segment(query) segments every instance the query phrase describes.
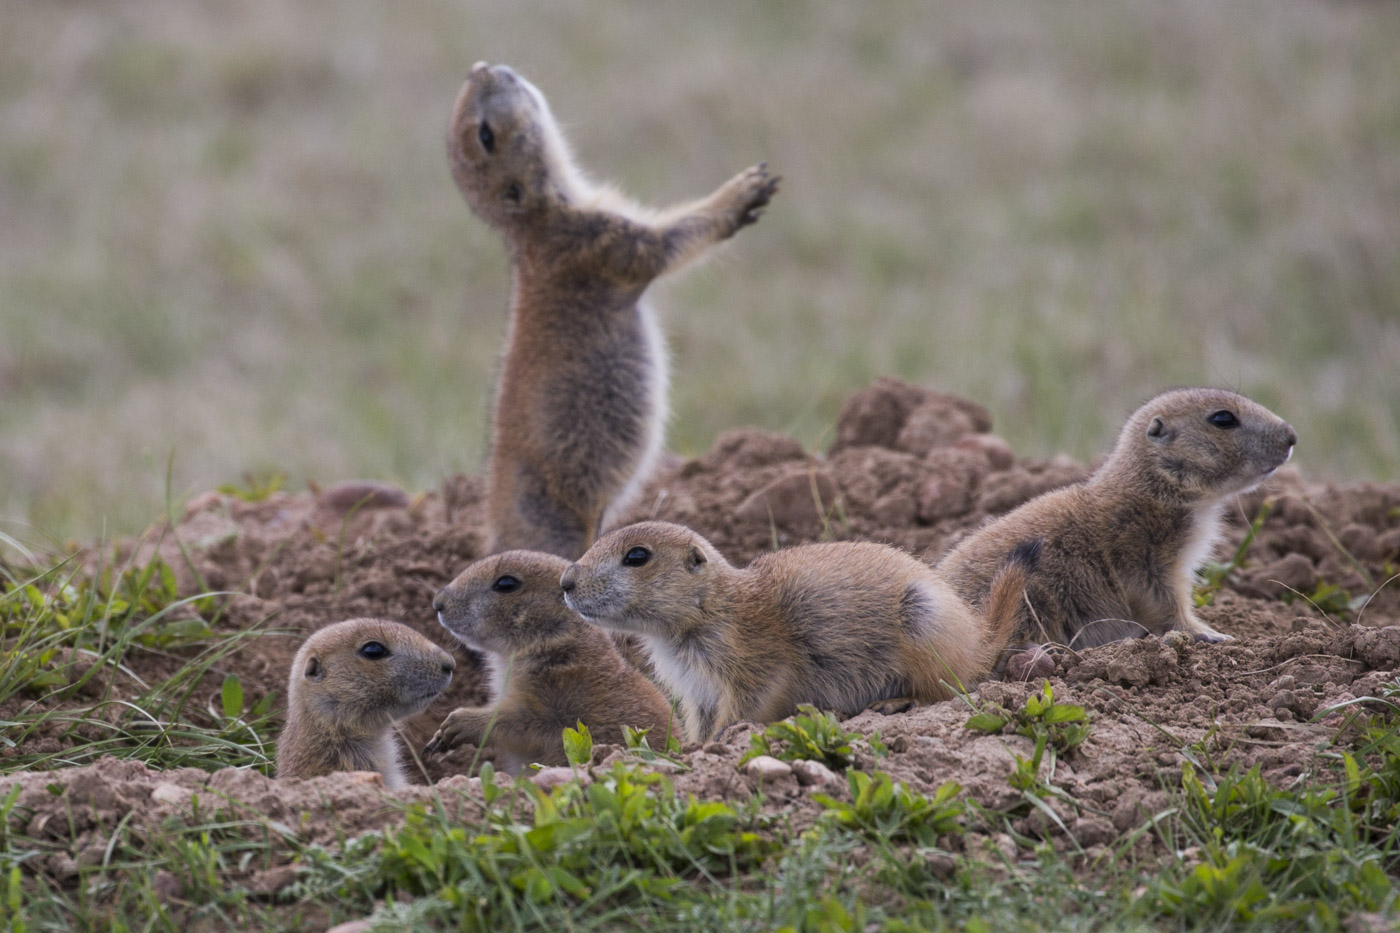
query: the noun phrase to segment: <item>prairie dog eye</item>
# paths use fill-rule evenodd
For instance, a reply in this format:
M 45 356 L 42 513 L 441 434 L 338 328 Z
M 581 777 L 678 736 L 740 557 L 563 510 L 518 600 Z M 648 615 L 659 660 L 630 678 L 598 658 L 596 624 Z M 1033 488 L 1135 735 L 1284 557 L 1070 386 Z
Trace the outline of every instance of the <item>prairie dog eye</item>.
M 646 564 L 652 555 L 651 551 L 644 547 L 639 546 L 631 548 L 625 555 L 622 562 L 624 566 L 635 567 L 639 567 Z
M 1208 416 L 1207 421 L 1214 426 L 1221 429 L 1231 429 L 1239 426 L 1240 422 L 1234 413 L 1228 410 L 1219 410 Z
M 479 126 L 478 131 L 478 139 L 482 147 L 488 154 L 494 152 L 495 145 L 494 134 L 490 127 L 488 122 L 482 121 Z
M 501 593 L 511 593 L 521 588 L 521 581 L 510 575 L 503 575 L 494 581 L 491 587 L 493 591 Z
M 387 647 L 378 641 L 369 641 L 359 647 L 358 652 L 362 657 L 371 660 L 378 660 L 389 657 L 391 653 Z

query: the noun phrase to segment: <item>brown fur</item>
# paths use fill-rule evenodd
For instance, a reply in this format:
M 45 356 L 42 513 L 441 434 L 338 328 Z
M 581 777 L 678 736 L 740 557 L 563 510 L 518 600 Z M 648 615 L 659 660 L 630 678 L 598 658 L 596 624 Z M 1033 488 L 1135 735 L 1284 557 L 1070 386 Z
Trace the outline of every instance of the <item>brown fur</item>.
M 597 743 L 623 743 L 622 725 L 648 729 L 658 748 L 663 748 L 672 716 L 669 704 L 655 686 L 620 658 L 606 635 L 585 623 L 564 605 L 559 581 L 568 561 L 542 552 L 510 551 L 475 562 L 437 595 L 434 601 L 441 623 L 466 646 L 484 653 L 491 673 L 494 705 L 485 707 L 459 708 L 448 715 L 424 752 L 444 751 L 462 743 L 494 746 L 499 766 L 512 773 L 529 763 L 566 764 L 561 731 L 583 721 Z
M 659 453 L 666 414 L 667 362 L 658 325 L 641 296 L 652 279 L 679 268 L 756 219 L 779 185 L 761 165 L 739 174 L 706 198 L 663 212 L 652 212 L 585 178 L 574 165 L 567 145 L 541 93 L 506 66 L 475 65 L 454 107 L 447 140 L 454 180 L 471 208 L 505 237 L 514 266 L 511 323 L 495 401 L 488 481 L 488 553 L 511 549 L 541 550 L 572 559 L 586 551 L 602 525 L 638 491 Z
M 706 539 L 684 526 L 646 521 L 604 535 L 562 578 L 566 604 L 600 627 L 639 635 L 662 681 L 680 698 L 689 741 L 705 741 L 738 720 L 773 721 L 789 715 L 803 702 L 851 716 L 876 703 L 907 697 L 920 703 L 944 699 L 990 670 L 1011 628 L 973 612 L 930 568 L 897 549 L 873 543 L 812 544 L 764 554 L 742 569 L 732 566 Z M 1000 609 L 1011 623 L 1024 572 L 1012 563 L 999 589 L 1011 594 Z M 641 566 L 628 566 L 632 552 L 647 554 Z
M 360 618 L 334 623 L 313 633 L 299 649 L 290 672 L 288 717 L 277 747 L 277 777 L 312 777 L 339 771 L 378 771 L 391 789 L 406 785 L 391 724 L 420 711 L 450 683 L 455 662 L 447 652 L 405 625 L 384 620 Z M 360 653 L 373 641 L 388 649 L 388 655 L 373 660 Z
M 1003 556 L 1014 547 L 1040 541 L 1038 565 L 1028 581 L 1026 608 L 1011 644 L 1050 643 L 1086 647 L 1134 636 L 1182 630 L 1208 642 L 1228 639 L 1199 620 L 1193 613 L 1193 573 L 1209 556 L 1219 537 L 1219 516 L 1228 497 L 1255 487 L 1289 458 L 1297 437 L 1291 426 L 1263 407 L 1231 391 L 1185 388 L 1161 394 L 1140 408 L 1127 422 L 1108 461 L 1084 483 L 1043 494 L 964 539 L 937 567 L 964 598 L 976 605 L 987 598 L 990 581 Z M 1239 426 L 1221 429 L 1206 419 L 1221 411 L 1233 412 Z

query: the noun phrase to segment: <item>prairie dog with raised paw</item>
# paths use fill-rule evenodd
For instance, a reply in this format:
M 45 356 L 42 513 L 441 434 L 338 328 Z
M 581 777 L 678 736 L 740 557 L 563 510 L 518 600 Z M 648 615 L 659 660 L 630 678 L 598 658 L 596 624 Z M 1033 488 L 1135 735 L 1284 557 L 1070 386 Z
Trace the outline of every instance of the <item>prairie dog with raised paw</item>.
M 425 748 L 425 753 L 444 751 L 463 743 L 494 746 L 499 767 L 511 773 L 532 762 L 555 765 L 567 764 L 562 742 L 562 730 L 583 721 L 597 742 L 623 744 L 623 725 L 646 729 L 662 746 L 672 718 L 670 706 L 657 688 L 621 658 L 606 635 L 586 623 L 564 605 L 559 579 L 569 562 L 544 552 L 510 551 L 483 559 L 468 567 L 433 599 L 440 621 L 462 644 L 485 655 L 493 698 L 491 706 L 459 708 L 450 713 Z
M 447 148 L 453 177 L 470 208 L 503 236 L 511 254 L 513 283 L 509 332 L 494 403 L 488 479 L 488 554 L 514 548 L 544 551 L 573 560 L 584 552 L 602 528 L 641 490 L 660 452 L 667 415 L 667 357 L 658 323 L 642 296 L 651 281 L 686 264 L 757 219 L 780 183 L 762 164 L 740 173 L 707 197 L 661 212 L 632 203 L 613 188 L 589 181 L 579 169 L 542 93 L 507 66 L 480 63 L 472 68 L 452 111 Z
M 1028 553 L 1009 563 L 997 586 L 1002 599 L 987 616 L 975 612 L 926 565 L 896 548 L 873 543 L 810 544 L 764 554 L 742 569 L 732 566 L 705 538 L 687 527 L 663 522 L 643 522 L 606 533 L 561 579 L 566 604 L 599 627 L 638 636 L 659 677 L 681 701 L 688 741 L 703 742 L 737 720 L 771 722 L 792 714 L 803 702 L 851 716 L 874 704 L 901 699 L 907 704 L 944 699 L 991 670 L 1014 624 Z
M 456 662 L 449 653 L 407 626 L 386 620 L 359 618 L 331 624 L 313 633 L 298 650 L 290 672 L 288 718 L 277 744 L 277 777 L 314 777 L 338 771 L 378 771 L 390 789 L 406 786 L 392 724 L 421 711 L 450 684 Z
M 1052 643 L 1081 648 L 1146 634 L 1162 635 L 1175 629 L 1212 643 L 1230 638 L 1197 619 L 1193 609 L 1193 572 L 1210 558 L 1219 540 L 1222 513 L 1229 498 L 1258 486 L 1290 458 L 1298 436 L 1289 424 L 1251 399 L 1225 390 L 1191 388 L 1163 392 L 1129 417 L 1108 460 L 1087 481 L 1039 496 L 976 531 L 945 556 L 936 566 L 964 598 L 976 605 L 986 599 L 994 570 L 1007 551 L 1028 542 L 1040 542 L 1039 562 L 1029 578 L 1026 604 L 1012 644 Z

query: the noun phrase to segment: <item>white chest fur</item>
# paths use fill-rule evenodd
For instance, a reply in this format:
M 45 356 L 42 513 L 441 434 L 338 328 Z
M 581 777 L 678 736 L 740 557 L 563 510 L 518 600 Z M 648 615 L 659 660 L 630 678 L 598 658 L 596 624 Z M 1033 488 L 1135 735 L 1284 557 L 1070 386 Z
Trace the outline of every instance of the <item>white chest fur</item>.
M 1221 520 L 1225 503 L 1217 501 L 1197 508 L 1193 516 L 1193 526 L 1183 549 L 1180 570 L 1189 576 L 1212 558 L 1220 538 L 1221 530 Z
M 650 656 L 658 678 L 680 697 L 700 709 L 713 710 L 719 703 L 720 691 L 707 666 L 697 659 L 680 657 L 672 643 L 656 636 L 644 635 L 640 638 Z

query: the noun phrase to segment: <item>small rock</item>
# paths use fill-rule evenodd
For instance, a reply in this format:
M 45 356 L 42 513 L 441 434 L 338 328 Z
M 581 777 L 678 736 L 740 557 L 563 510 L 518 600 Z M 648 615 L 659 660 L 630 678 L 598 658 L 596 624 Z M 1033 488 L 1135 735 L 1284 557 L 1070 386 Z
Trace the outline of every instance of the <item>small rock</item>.
M 822 787 L 839 785 L 841 781 L 838 775 L 823 763 L 812 760 L 801 759 L 791 763 L 791 770 L 800 785 Z
M 171 899 L 184 897 L 184 886 L 173 873 L 162 869 L 156 873 L 152 881 L 152 888 L 160 901 L 168 903 Z
M 568 767 L 546 767 L 533 774 L 530 779 L 544 791 L 551 791 L 558 787 L 577 779 L 582 786 L 586 786 L 591 783 L 591 777 L 585 772 L 576 772 Z
M 390 483 L 375 481 L 347 481 L 334 484 L 317 494 L 317 505 L 339 513 L 390 508 L 406 508 L 411 500 L 407 493 L 399 487 Z
M 1011 656 L 1006 663 L 1005 676 L 1007 680 L 1023 682 L 1040 681 L 1054 674 L 1056 667 L 1055 660 L 1044 647 L 1038 645 Z
M 1248 737 L 1268 741 L 1284 741 L 1288 735 L 1287 729 L 1281 725 L 1265 723 L 1261 721 L 1246 726 L 1245 733 Z
M 1008 441 L 998 435 L 990 434 L 970 434 L 958 440 L 954 445 L 955 449 L 970 450 L 982 453 L 986 458 L 992 471 L 1007 471 L 1015 465 L 1015 453 Z
M 1312 560 L 1307 555 L 1295 551 L 1264 567 L 1250 573 L 1243 589 L 1271 598 L 1280 598 L 1289 593 L 1309 594 L 1316 588 L 1318 580 L 1317 572 Z
M 292 865 L 281 865 L 265 871 L 256 871 L 250 878 L 247 886 L 250 893 L 256 897 L 269 898 L 295 882 L 298 873 L 296 867 Z
M 1340 705 L 1358 699 L 1352 692 L 1343 692 L 1328 699 L 1320 705 L 1323 710 L 1331 708 L 1331 712 L 1326 712 L 1321 721 L 1325 723 L 1333 723 L 1342 719 L 1356 708 L 1357 704 L 1343 707 Z
M 755 758 L 746 763 L 744 770 L 747 775 L 766 782 L 793 775 L 793 767 L 787 763 L 771 756 L 762 755 Z
M 481 786 L 481 777 L 469 777 L 464 774 L 455 774 L 443 778 L 434 785 L 441 790 L 459 790 L 466 793 L 478 793 Z
M 364 918 L 339 924 L 328 929 L 326 933 L 368 933 L 372 928 L 372 923 L 370 918 Z
M 1400 626 L 1389 626 L 1379 629 L 1361 629 L 1356 633 L 1354 646 L 1357 657 L 1371 669 L 1380 670 L 1392 670 L 1400 666 Z
M 1106 819 L 1097 817 L 1081 817 L 1071 824 L 1071 832 L 1082 847 L 1107 844 L 1117 839 L 1119 834 L 1113 823 Z
M 949 881 L 955 876 L 957 869 L 957 862 L 954 857 L 946 853 L 932 852 L 925 857 L 925 865 L 933 876 L 942 881 Z
M 192 798 L 193 792 L 187 788 L 169 783 L 161 783 L 151 790 L 150 796 L 153 801 L 162 802 L 181 807 L 188 805 Z
M 1380 537 L 1375 530 L 1364 525 L 1354 523 L 1346 526 L 1338 533 L 1338 540 L 1357 560 L 1365 562 L 1378 562 L 1382 558 L 1384 550 Z

